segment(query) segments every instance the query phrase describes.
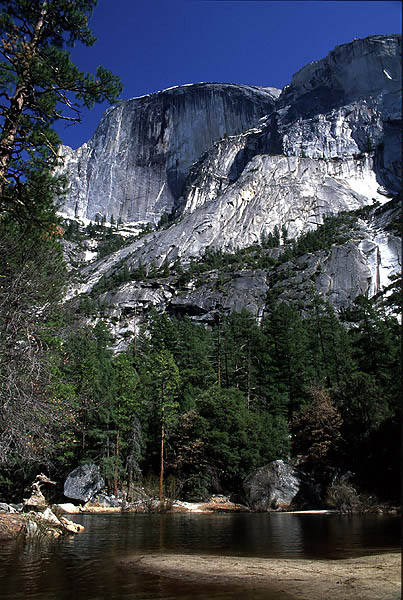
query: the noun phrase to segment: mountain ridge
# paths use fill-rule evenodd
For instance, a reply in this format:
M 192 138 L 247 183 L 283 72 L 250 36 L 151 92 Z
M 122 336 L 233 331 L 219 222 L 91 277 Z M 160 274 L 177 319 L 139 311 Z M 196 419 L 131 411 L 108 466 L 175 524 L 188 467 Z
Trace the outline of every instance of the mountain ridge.
M 104 278 L 112 278 L 123 267 L 129 271 L 174 268 L 179 263 L 185 271 L 208 250 L 232 253 L 257 244 L 276 230 L 286 230 L 288 237 L 296 239 L 321 225 L 331 215 L 387 204 L 399 192 L 401 171 L 399 83 L 397 67 L 400 63 L 400 36 L 371 36 L 339 46 L 326 57 L 301 69 L 275 100 L 270 96 L 268 112 L 242 131 L 219 137 L 223 124 L 210 136 L 213 141 L 185 168 L 177 167 L 182 174 L 182 190 L 159 208 L 165 224 L 107 256 L 83 265 L 80 270 L 80 282 L 72 286 L 68 297 L 89 292 Z M 401 263 L 401 250 L 395 234 L 390 231 L 379 232 L 364 226 L 361 238 L 325 257 L 315 259 L 316 269 L 307 268 L 305 279 L 315 280 L 314 288 L 338 309 L 344 309 L 360 294 L 375 295 L 387 281 L 387 273 L 395 275 Z M 132 308 L 130 285 L 149 297 L 142 307 L 153 305 L 165 310 L 170 303 L 177 303 L 179 311 L 186 312 L 186 300 L 172 300 L 175 296 L 164 283 L 160 301 L 157 293 L 149 295 L 150 284 L 125 283 L 128 313 Z M 154 94 L 150 104 L 146 96 L 144 103 L 151 107 L 156 98 L 186 98 L 193 89 L 210 93 L 210 85 L 218 86 L 219 98 L 224 84 L 193 84 Z M 150 122 L 159 132 L 155 144 L 181 144 L 170 137 L 172 131 L 162 120 L 173 115 L 167 104 L 167 114 L 157 110 Z M 360 91 L 357 81 L 352 82 L 351 72 L 367 78 L 368 68 L 373 71 L 369 89 L 367 80 Z M 243 109 L 247 86 L 240 86 L 241 92 L 232 105 Z M 252 277 L 250 297 L 242 291 L 245 307 L 250 303 L 255 306 Z M 154 213 L 141 222 L 155 223 L 155 197 L 149 192 Z M 339 82 L 337 90 L 331 87 L 341 73 L 347 73 L 345 84 Z M 199 122 L 184 130 L 197 138 Z M 191 308 L 193 301 L 189 295 L 189 311 L 204 312 L 203 308 Z M 153 174 L 154 163 L 144 164 L 144 170 Z M 239 87 L 234 84 L 225 84 L 232 94 Z M 125 313 L 124 294 L 117 303 Z M 264 297 L 268 289 L 266 284 L 258 284 Z M 116 122 L 110 126 L 121 131 L 123 122 Z M 194 94 L 191 100 L 192 111 L 199 100 Z M 236 292 L 236 286 L 227 289 L 227 297 Z M 102 136 L 96 137 L 97 142 L 102 153 Z M 346 269 L 356 273 L 350 278 L 345 276 Z M 217 305 L 224 304 L 215 293 Z M 280 293 L 280 298 L 287 299 L 290 295 Z M 114 168 L 106 162 L 101 168 Z M 126 179 L 133 176 L 125 169 Z M 105 144 L 114 145 L 105 137 Z M 109 293 L 108 302 L 115 302 Z M 227 105 L 232 102 L 225 94 Z M 122 111 L 122 106 L 110 111 Z

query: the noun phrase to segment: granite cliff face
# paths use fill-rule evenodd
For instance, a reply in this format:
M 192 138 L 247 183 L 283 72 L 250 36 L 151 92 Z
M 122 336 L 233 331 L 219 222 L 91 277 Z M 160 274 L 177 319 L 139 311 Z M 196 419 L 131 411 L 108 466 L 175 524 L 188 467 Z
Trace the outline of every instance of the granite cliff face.
M 261 117 L 271 111 L 280 91 L 274 88 L 267 88 L 227 84 L 192 84 L 125 101 L 107 110 L 92 139 L 77 150 L 63 147 L 64 164 L 63 171 L 69 174 L 70 189 L 63 211 L 70 216 L 94 219 L 103 215 L 127 222 L 147 221 L 157 223 L 163 213 L 172 211 L 182 191 L 183 184 L 190 167 L 217 139 L 248 129 Z
M 140 265 L 172 265 L 180 259 L 183 268 L 210 247 L 230 252 L 255 244 L 276 227 L 285 228 L 293 239 L 321 224 L 327 215 L 386 203 L 401 190 L 401 36 L 374 36 L 337 47 L 325 58 L 301 69 L 281 93 L 273 88 L 197 83 L 125 102 L 107 111 L 93 139 L 77 151 L 67 151 L 65 164 L 70 173 L 71 189 L 65 208 L 67 214 L 92 218 L 97 214 L 120 216 L 123 221 L 147 221 L 155 223 L 163 213 L 176 209 L 174 224 L 164 230 L 157 230 L 101 260 L 92 261 L 81 270 L 81 282 L 70 294 L 89 292 L 102 276 L 108 276 L 125 264 L 129 270 Z M 212 320 L 219 310 L 238 310 L 241 304 L 258 316 L 263 312 L 267 290 L 278 284 L 277 296 L 288 301 L 301 294 L 306 284 L 330 300 L 336 308 L 347 307 L 358 294 L 375 295 L 388 281 L 388 275 L 398 272 L 401 262 L 399 238 L 383 229 L 392 219 L 388 204 L 360 225 L 349 242 L 333 246 L 328 251 L 305 257 L 283 268 L 291 275 L 273 279 L 269 272 L 245 272 L 229 275 L 225 285 L 218 289 L 214 272 L 189 290 L 178 291 L 175 280 L 151 283 L 127 282 L 121 290 L 106 293 L 107 303 L 121 314 L 136 304 L 145 310 L 152 305 L 177 313 L 189 312 L 197 320 Z
M 401 35 L 373 36 L 336 47 L 325 59 L 309 64 L 293 76 L 291 84 L 284 88 L 277 106 L 282 127 L 291 131 L 283 137 L 283 147 L 286 153 L 306 153 L 309 157 L 319 153 L 326 156 L 340 156 L 357 151 L 374 153 L 374 169 L 379 183 L 394 192 L 399 192 L 401 181 L 401 60 Z M 298 141 L 298 119 L 302 119 L 300 136 Z
M 195 322 L 212 324 L 222 315 L 245 308 L 259 320 L 264 316 L 268 301 L 296 303 L 303 311 L 312 302 L 313 296 L 317 294 L 332 304 L 336 310 L 349 308 L 358 295 L 374 296 L 391 283 L 390 277 L 400 273 L 402 261 L 401 252 L 401 240 L 392 230 L 391 225 L 398 222 L 400 214 L 400 203 L 398 198 L 378 207 L 366 207 L 365 218 L 351 218 L 350 225 L 344 229 L 344 239 L 316 252 L 301 253 L 293 258 L 272 267 L 263 268 L 246 266 L 208 270 L 200 274 L 188 276 L 185 283 L 180 274 L 173 269 L 170 274 L 128 281 L 120 285 L 115 283 L 113 277 L 132 264 L 133 250 L 131 245 L 103 259 L 91 262 L 80 269 L 81 283 L 74 285 L 70 292 L 70 301 L 79 305 L 84 294 L 92 291 L 92 298 L 97 299 L 102 315 L 114 337 L 116 350 L 124 349 L 134 333 L 146 319 L 151 308 L 177 316 L 188 315 Z M 282 255 L 287 245 L 265 250 L 264 254 L 276 262 Z M 99 294 L 95 286 L 105 276 L 109 282 L 109 289 Z M 253 257 L 256 245 L 245 251 Z M 100 316 L 97 311 L 92 313 L 92 318 Z M 80 260 L 85 261 L 84 252 Z
M 355 101 L 374 102 L 383 118 L 400 118 L 399 101 L 401 90 L 401 69 L 400 65 L 401 47 L 401 35 L 376 35 L 361 39 L 356 39 L 349 43 L 337 46 L 326 58 L 308 64 L 294 75 L 290 84 L 284 88 L 278 105 L 288 113 L 287 120 L 292 121 L 301 116 L 308 118 L 320 113 L 325 113 L 332 109 Z

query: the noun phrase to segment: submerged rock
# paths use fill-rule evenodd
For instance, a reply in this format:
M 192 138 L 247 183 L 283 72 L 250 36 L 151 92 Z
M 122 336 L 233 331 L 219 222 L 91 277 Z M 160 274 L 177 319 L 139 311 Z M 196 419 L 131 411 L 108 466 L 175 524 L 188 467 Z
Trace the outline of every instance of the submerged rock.
M 69 498 L 80 500 L 86 502 L 91 499 L 94 495 L 104 487 L 105 483 L 103 478 L 101 477 L 99 467 L 93 464 L 87 464 L 77 468 L 68 475 L 64 485 L 64 495 Z
M 60 517 L 60 519 L 54 514 L 50 508 L 46 508 L 43 512 L 35 512 L 24 515 L 25 519 L 25 535 L 28 537 L 57 537 L 68 534 L 76 534 L 84 530 L 84 526 L 72 522 L 64 517 Z
M 63 517 L 60 518 L 60 524 L 61 522 L 63 528 L 66 533 L 70 533 L 75 534 L 84 531 L 84 526 L 81 525 L 73 522 Z

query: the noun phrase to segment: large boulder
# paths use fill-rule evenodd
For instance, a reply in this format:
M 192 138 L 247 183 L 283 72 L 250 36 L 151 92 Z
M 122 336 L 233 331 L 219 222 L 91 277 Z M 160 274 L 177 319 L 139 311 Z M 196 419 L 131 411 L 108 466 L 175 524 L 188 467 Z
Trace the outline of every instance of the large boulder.
M 66 497 L 86 502 L 89 500 L 104 487 L 105 483 L 103 478 L 101 477 L 99 467 L 93 464 L 86 464 L 77 468 L 68 475 L 64 485 L 64 494 Z
M 276 460 L 262 467 L 247 477 L 244 482 L 244 490 L 248 506 L 253 510 L 259 511 L 282 510 L 301 507 L 308 508 L 316 507 L 320 503 L 315 484 L 304 474 L 282 460 Z

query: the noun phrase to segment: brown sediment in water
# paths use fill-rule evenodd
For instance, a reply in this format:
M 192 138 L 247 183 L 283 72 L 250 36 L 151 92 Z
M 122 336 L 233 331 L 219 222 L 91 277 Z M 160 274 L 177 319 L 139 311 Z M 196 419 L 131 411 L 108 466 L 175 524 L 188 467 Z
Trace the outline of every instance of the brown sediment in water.
M 139 572 L 154 574 L 182 581 L 236 587 L 249 591 L 266 589 L 270 595 L 278 593 L 278 598 L 294 598 L 300 600 L 400 600 L 400 568 L 401 558 L 399 553 L 384 554 L 337 560 L 282 559 L 194 555 L 164 554 L 140 555 L 118 561 L 121 567 L 133 569 Z

